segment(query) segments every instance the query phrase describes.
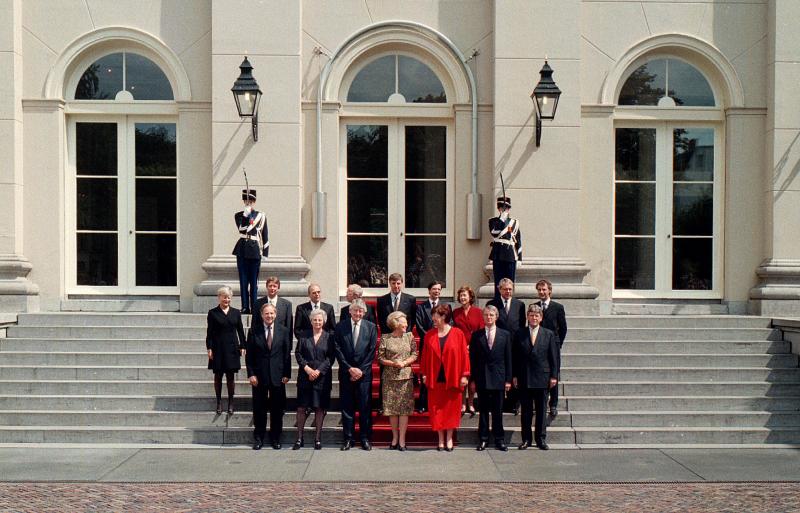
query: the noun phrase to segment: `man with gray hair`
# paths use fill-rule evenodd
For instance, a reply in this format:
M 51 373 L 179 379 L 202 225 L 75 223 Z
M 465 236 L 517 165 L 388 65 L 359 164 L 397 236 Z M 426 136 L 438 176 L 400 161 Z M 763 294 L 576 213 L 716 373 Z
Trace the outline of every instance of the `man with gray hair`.
M 363 294 L 363 290 L 361 286 L 357 284 L 351 284 L 347 287 L 346 296 L 347 304 L 341 308 L 340 312 L 339 321 L 350 319 L 349 307 L 353 300 L 358 299 L 362 299 Z M 364 319 L 376 324 L 376 318 L 373 307 L 367 304 Z
M 336 326 L 334 334 L 335 352 L 339 366 L 340 400 L 344 440 L 341 450 L 349 450 L 355 443 L 354 421 L 356 405 L 358 405 L 361 448 L 367 451 L 371 450 L 371 408 L 372 366 L 375 356 L 377 341 L 377 329 L 374 323 L 365 320 L 366 305 L 362 299 L 354 299 L 349 308 L 350 318 L 340 321 Z
M 316 283 L 311 283 L 308 287 L 308 293 L 309 301 L 296 306 L 294 322 L 294 335 L 298 339 L 309 336 L 312 330 L 309 314 L 314 310 L 321 309 L 327 314 L 327 320 L 323 330 L 332 333 L 335 328 L 335 313 L 332 305 L 321 301 L 321 287 Z

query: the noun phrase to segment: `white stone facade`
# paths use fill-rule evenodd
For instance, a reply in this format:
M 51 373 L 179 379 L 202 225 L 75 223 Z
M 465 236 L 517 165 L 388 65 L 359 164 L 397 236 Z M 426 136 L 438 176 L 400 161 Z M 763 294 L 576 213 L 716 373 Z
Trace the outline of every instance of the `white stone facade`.
M 560 0 L 258 0 L 3 0 L 0 11 L 0 155 L 0 310 L 19 311 L 91 308 L 91 301 L 128 306 L 203 311 L 212 303 L 219 284 L 238 285 L 232 249 L 237 238 L 232 215 L 239 208 L 244 166 L 269 220 L 270 257 L 262 263 L 261 276 L 279 275 L 284 296 L 301 298 L 310 282 L 320 283 L 327 302 L 343 299 L 348 279 L 347 125 L 384 124 L 399 135 L 408 124 L 446 126 L 447 179 L 445 185 L 445 296 L 467 282 L 484 297 L 492 294 L 486 221 L 493 213 L 501 172 L 524 233 L 524 258 L 516 271 L 521 295 L 531 297 L 539 277 L 554 281 L 554 296 L 570 303 L 573 312 L 610 313 L 615 302 L 694 302 L 722 304 L 732 313 L 797 314 L 800 303 L 800 106 L 800 39 L 792 25 L 800 15 L 800 2 L 793 0 L 632 0 L 628 1 Z M 168 288 L 85 288 L 76 283 L 74 123 L 106 119 L 165 120 L 177 129 L 177 280 Z M 676 292 L 669 281 L 676 256 L 656 240 L 654 291 L 615 290 L 615 129 L 642 126 L 664 135 L 685 125 L 714 131 L 713 232 L 713 283 L 704 291 Z M 85 66 L 114 51 L 144 54 L 166 74 L 175 96 L 171 102 L 76 102 L 73 89 Z M 376 55 L 394 54 L 413 56 L 435 72 L 447 93 L 446 103 L 361 105 L 347 101 L 347 89 L 358 71 Z M 714 91 L 715 108 L 628 108 L 617 105 L 620 92 L 631 71 L 654 58 L 679 59 L 700 71 Z M 249 123 L 239 119 L 230 89 L 246 54 L 263 93 L 259 115 L 259 142 L 252 141 Z M 556 119 L 544 122 L 541 147 L 534 144 L 534 106 L 529 97 L 547 57 L 562 93 Z M 416 208 L 401 197 L 389 199 L 388 272 L 404 272 L 402 221 L 395 212 Z M 670 220 L 659 202 L 655 238 L 672 232 L 662 224 Z M 403 162 L 389 155 L 389 190 L 397 190 L 392 177 Z M 658 179 L 659 201 L 670 197 L 671 182 Z M 133 267 L 132 255 L 119 255 L 120 274 Z M 390 135 L 389 150 L 404 139 Z M 473 111 L 478 135 L 473 146 Z M 134 210 L 121 204 L 120 215 Z

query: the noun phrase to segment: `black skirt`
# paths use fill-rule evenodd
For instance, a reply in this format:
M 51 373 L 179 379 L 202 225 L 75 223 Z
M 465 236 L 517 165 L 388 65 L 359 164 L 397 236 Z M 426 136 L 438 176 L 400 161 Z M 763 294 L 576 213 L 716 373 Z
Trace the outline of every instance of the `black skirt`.
M 325 410 L 329 409 L 331 393 L 331 388 L 325 388 L 321 389 L 315 388 L 297 388 L 297 406 L 300 408 L 320 408 Z

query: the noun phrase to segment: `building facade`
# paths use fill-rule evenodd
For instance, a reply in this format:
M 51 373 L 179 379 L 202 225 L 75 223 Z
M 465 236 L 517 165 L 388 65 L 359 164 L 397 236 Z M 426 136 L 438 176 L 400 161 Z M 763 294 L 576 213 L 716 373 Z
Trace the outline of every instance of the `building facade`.
M 233 247 L 238 236 L 233 220 L 247 176 L 269 221 L 270 256 L 262 262 L 261 277 L 280 276 L 283 296 L 303 297 L 309 282 L 319 283 L 328 302 L 344 297 L 347 283 L 360 282 L 371 296 L 385 292 L 388 273 L 403 272 L 409 289 L 422 295 L 429 280 L 443 280 L 445 297 L 468 282 L 484 297 L 492 296 L 487 224 L 503 181 L 523 233 L 523 259 L 516 270 L 520 295 L 534 296 L 536 280 L 547 277 L 573 313 L 606 314 L 622 303 L 710 304 L 732 313 L 787 315 L 800 311 L 800 99 L 794 96 L 800 75 L 800 39 L 789 22 L 800 17 L 800 3 L 793 0 L 733 1 L 464 0 L 460 1 L 308 0 L 213 1 L 7 0 L 0 7 L 0 152 L 0 309 L 8 311 L 106 309 L 205 311 L 222 284 L 238 285 Z M 238 114 L 230 90 L 246 54 L 261 88 L 257 143 Z M 540 147 L 535 144 L 535 111 L 530 95 L 546 59 L 562 94 L 554 121 L 544 121 Z

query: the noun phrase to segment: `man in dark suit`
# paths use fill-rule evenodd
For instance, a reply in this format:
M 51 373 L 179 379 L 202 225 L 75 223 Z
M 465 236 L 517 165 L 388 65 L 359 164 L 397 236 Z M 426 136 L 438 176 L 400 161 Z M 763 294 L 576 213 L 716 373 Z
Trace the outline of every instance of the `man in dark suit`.
M 525 304 L 520 300 L 513 298 L 514 288 L 514 284 L 512 280 L 505 278 L 500 281 L 498 288 L 500 297 L 489 301 L 486 305 L 491 305 L 496 307 L 499 313 L 497 323 L 498 327 L 507 331 L 511 334 L 512 340 L 518 331 L 525 329 L 526 324 L 525 309 Z M 507 394 L 506 407 L 506 411 L 510 411 L 516 416 L 519 412 L 519 406 L 518 391 L 513 389 Z
M 327 318 L 326 323 L 323 329 L 333 334 L 336 324 L 334 310 L 332 305 L 321 301 L 321 289 L 318 284 L 313 283 L 308 286 L 308 293 L 309 301 L 298 305 L 295 311 L 294 326 L 294 332 L 295 338 L 299 339 L 310 335 L 312 331 L 312 327 L 309 315 L 311 311 L 320 308 L 326 313 Z
M 424 339 L 426 334 L 433 326 L 432 315 L 431 313 L 433 308 L 438 305 L 442 289 L 442 283 L 438 281 L 432 281 L 428 286 L 429 298 L 416 306 L 416 312 L 415 325 L 419 339 L 419 354 L 421 354 L 424 346 Z M 422 413 L 427 410 L 428 399 L 427 386 L 421 382 L 419 387 L 418 410 Z
M 358 299 L 362 299 L 363 294 L 363 290 L 361 286 L 357 284 L 352 284 L 347 287 L 346 296 L 347 305 L 343 306 L 340 311 L 339 321 L 350 319 L 349 307 L 353 300 Z M 377 325 L 377 322 L 373 307 L 367 304 L 367 310 L 364 319 L 369 321 Z
M 262 327 L 258 330 L 251 329 L 248 335 L 246 346 L 246 364 L 249 381 L 252 387 L 254 436 L 253 450 L 261 450 L 266 430 L 267 407 L 269 408 L 270 424 L 269 434 L 273 449 L 281 449 L 280 437 L 282 432 L 283 418 L 286 401 L 285 385 L 291 377 L 291 362 L 292 342 L 291 333 L 281 325 L 276 323 L 276 307 L 266 303 L 262 308 Z
M 554 332 L 558 336 L 559 354 L 560 356 L 567 333 L 567 325 L 564 306 L 559 303 L 551 300 L 552 290 L 552 284 L 547 280 L 543 279 L 536 282 L 536 287 L 539 299 L 538 305 L 543 309 L 543 315 L 542 326 Z M 558 415 L 558 387 L 554 387 L 549 390 L 549 414 L 554 417 Z M 559 360 L 559 369 L 562 363 Z
M 480 416 L 479 421 L 479 436 L 480 440 L 477 450 L 482 451 L 487 448 L 489 437 L 489 417 L 491 413 L 492 429 L 495 446 L 498 450 L 507 451 L 502 416 L 504 393 L 511 389 L 512 379 L 512 339 L 510 333 L 496 326 L 498 315 L 496 307 L 487 304 L 483 312 L 485 328 L 472 333 L 469 350 L 471 377 L 476 383 Z
M 531 446 L 534 442 L 539 449 L 545 450 L 549 449 L 546 440 L 545 410 L 547 403 L 547 390 L 558 385 L 559 365 L 558 336 L 553 332 L 541 326 L 542 312 L 538 305 L 531 304 L 527 310 L 528 328 L 519 331 L 514 338 L 513 365 L 513 384 L 520 392 L 520 399 L 522 407 L 522 442 L 518 448 L 524 450 Z M 535 407 L 535 430 L 532 437 L 531 428 Z
M 407 331 L 412 331 L 416 314 L 416 301 L 415 297 L 402 292 L 404 280 L 402 275 L 398 273 L 392 273 L 389 277 L 390 292 L 384 296 L 380 296 L 377 300 L 377 311 L 379 325 L 381 330 L 381 334 L 386 334 L 392 331 L 388 326 L 386 322 L 389 314 L 395 311 L 401 311 L 406 314 L 406 317 L 409 321 Z
M 362 299 L 356 299 L 350 305 L 350 320 L 340 321 L 336 326 L 334 339 L 336 356 L 339 366 L 340 400 L 344 440 L 341 450 L 348 450 L 355 444 L 354 423 L 356 403 L 359 411 L 359 426 L 362 450 L 371 450 L 371 408 L 372 366 L 376 351 L 377 337 L 377 330 L 374 324 L 364 319 L 366 306 Z
M 280 279 L 275 276 L 270 276 L 266 280 L 267 295 L 257 300 L 254 310 L 255 314 L 252 319 L 251 330 L 259 330 L 263 329 L 263 322 L 260 314 L 262 305 L 269 303 L 276 307 L 276 323 L 285 327 L 289 333 L 294 333 L 293 327 L 292 308 L 291 302 L 284 298 L 277 296 L 280 289 Z

